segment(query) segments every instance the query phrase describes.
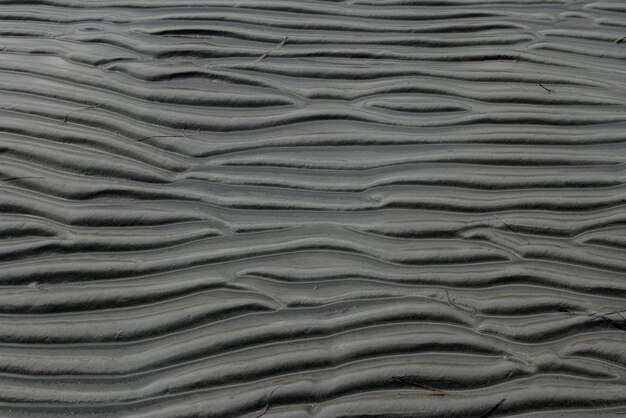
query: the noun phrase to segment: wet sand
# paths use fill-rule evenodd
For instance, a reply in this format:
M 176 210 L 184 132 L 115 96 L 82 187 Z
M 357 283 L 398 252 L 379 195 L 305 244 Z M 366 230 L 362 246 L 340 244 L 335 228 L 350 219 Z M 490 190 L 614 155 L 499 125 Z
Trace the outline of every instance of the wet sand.
M 0 2 L 0 417 L 364 417 L 613 416 L 626 413 L 626 256 L 625 166 L 626 154 L 626 5 L 617 1 L 519 0 L 355 0 L 351 1 L 219 0 L 52 0 Z

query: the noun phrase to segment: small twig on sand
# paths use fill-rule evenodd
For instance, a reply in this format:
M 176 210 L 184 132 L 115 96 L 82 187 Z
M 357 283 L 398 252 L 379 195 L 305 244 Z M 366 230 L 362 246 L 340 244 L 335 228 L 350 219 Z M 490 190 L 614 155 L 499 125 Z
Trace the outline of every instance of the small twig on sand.
M 511 226 L 501 219 L 495 215 L 492 215 L 495 219 L 502 223 L 508 230 L 516 234 L 517 235 L 519 235 L 520 234 L 511 227 Z M 521 238 L 527 243 L 525 244 L 529 244 L 529 243 L 524 237 L 519 237 Z
M 443 391 L 430 387 L 423 385 L 422 385 L 406 378 L 393 376 L 392 379 L 395 381 L 408 385 L 421 389 L 427 390 L 431 392 L 429 395 L 432 396 L 445 396 L 445 393 Z
M 63 122 L 64 123 L 66 123 L 68 120 L 69 116 L 73 113 L 75 113 L 83 111 L 94 108 L 94 109 L 99 107 L 99 104 L 94 104 L 96 105 L 90 105 L 86 107 L 76 110 L 68 112 L 65 116 Z
M 184 137 L 189 140 L 193 140 L 195 139 L 190 137 L 190 135 L 189 137 L 185 131 L 185 130 L 184 128 L 181 132 Z
M 472 315 L 474 318 L 476 315 L 476 311 L 475 309 L 472 311 L 457 304 L 450 298 L 448 289 L 445 289 L 446 298 L 447 302 L 452 308 L 456 310 L 467 314 L 468 313 Z
M 588 314 L 596 319 L 599 319 L 603 321 L 620 330 L 626 331 L 626 318 L 621 314 L 626 311 L 626 309 L 620 309 L 622 310 L 617 310 L 605 313 L 597 313 L 595 312 Z M 610 318 L 609 319 L 609 315 L 616 315 L 623 319 L 621 323 Z
M 445 289 L 446 299 L 449 305 L 455 309 L 457 310 L 461 309 L 455 304 L 454 304 L 450 298 L 448 289 Z
M 501 219 L 496 216 L 497 215 L 492 215 L 495 219 L 499 221 L 508 229 L 512 232 L 515 233 L 517 233 L 514 229 Z
M 489 410 L 479 417 L 482 418 L 487 418 L 491 416 L 506 400 L 506 398 L 505 398 L 501 400 L 496 404 Z
M 513 61 L 514 65 L 509 69 L 511 70 L 515 70 L 515 69 L 519 63 L 521 59 L 521 55 L 518 55 L 514 57 L 512 61 Z M 511 85 L 508 83 L 507 83 L 507 84 Z
M 553 91 L 547 88 L 541 84 L 538 85 L 541 87 L 549 93 L 553 93 L 551 92 Z
M 288 36 L 285 36 L 281 42 L 275 47 L 265 52 L 262 56 L 258 58 L 254 63 L 259 62 L 264 59 L 268 56 L 273 52 L 278 50 L 285 45 L 288 39 Z
M 201 65 L 196 63 L 197 62 L 191 61 L 189 63 L 194 66 L 204 70 L 207 70 L 206 66 Z
M 269 410 L 271 406 L 271 402 L 273 394 L 280 388 L 283 386 L 278 386 L 271 391 L 267 397 L 267 399 L 266 404 L 264 409 L 260 414 L 256 416 L 256 418 L 260 418 L 266 414 Z

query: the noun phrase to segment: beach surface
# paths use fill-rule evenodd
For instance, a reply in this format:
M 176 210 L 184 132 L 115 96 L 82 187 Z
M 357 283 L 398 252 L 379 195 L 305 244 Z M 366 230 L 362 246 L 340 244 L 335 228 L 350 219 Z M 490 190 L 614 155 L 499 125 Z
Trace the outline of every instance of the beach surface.
M 620 1 L 524 0 L 81 0 L 0 1 L 0 416 L 5 418 L 100 417 L 168 418 L 503 417 L 608 417 L 626 413 L 626 146 L 626 3 Z

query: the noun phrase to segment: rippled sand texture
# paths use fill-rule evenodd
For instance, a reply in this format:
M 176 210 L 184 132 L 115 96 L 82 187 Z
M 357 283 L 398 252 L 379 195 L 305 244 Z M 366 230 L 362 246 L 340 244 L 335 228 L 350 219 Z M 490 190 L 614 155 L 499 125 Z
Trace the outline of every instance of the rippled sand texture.
M 611 416 L 626 412 L 626 196 L 624 162 L 626 158 L 626 2 L 555 0 L 240 0 L 0 0 L 0 417 L 366 417 Z

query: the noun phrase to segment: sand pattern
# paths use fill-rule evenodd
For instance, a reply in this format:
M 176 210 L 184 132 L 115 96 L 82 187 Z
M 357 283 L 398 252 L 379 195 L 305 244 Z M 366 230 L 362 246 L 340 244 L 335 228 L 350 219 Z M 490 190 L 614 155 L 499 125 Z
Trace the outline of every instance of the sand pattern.
M 626 4 L 618 1 L 555 0 L 0 0 L 0 417 L 249 417 L 368 417 L 611 416 L 626 412 L 626 147 Z

